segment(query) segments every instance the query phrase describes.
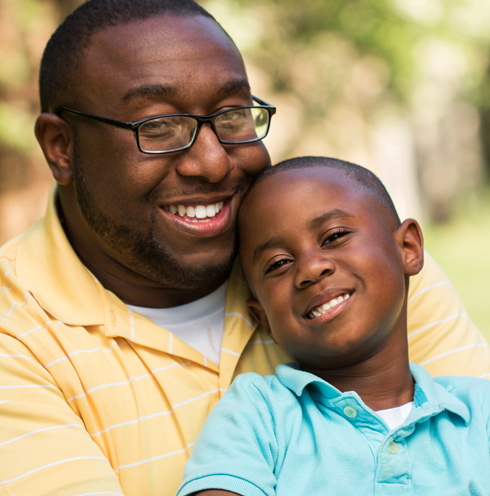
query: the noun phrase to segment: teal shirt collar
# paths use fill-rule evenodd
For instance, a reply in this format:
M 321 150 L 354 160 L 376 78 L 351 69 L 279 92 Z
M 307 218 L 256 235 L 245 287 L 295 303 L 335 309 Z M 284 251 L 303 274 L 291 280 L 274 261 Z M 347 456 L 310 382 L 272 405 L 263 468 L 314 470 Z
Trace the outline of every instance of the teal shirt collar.
M 470 412 L 467 406 L 460 400 L 434 381 L 424 368 L 410 362 L 410 369 L 415 382 L 414 400 L 416 408 L 410 416 L 411 423 L 422 421 L 445 410 L 449 411 L 461 417 L 467 426 L 470 420 Z M 305 388 L 313 389 L 329 402 L 346 397 L 355 397 L 361 404 L 362 401 L 356 392 L 352 391 L 343 393 L 329 383 L 315 375 L 301 370 L 296 362 L 282 364 L 277 367 L 276 374 L 281 383 L 299 397 L 303 394 Z

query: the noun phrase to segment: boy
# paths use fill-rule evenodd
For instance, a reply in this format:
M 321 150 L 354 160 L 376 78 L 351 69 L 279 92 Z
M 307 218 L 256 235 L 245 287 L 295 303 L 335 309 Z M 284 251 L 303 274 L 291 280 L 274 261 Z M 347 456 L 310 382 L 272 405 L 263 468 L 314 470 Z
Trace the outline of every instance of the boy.
M 432 379 L 424 369 L 408 362 L 406 313 L 409 276 L 417 274 L 423 266 L 423 240 L 419 224 L 410 218 L 401 224 L 389 195 L 374 174 L 358 166 L 333 159 L 305 157 L 284 162 L 262 173 L 246 197 L 239 215 L 240 259 L 254 297 L 247 302 L 251 313 L 266 329 L 271 338 L 297 359 L 297 364 L 280 365 L 272 377 L 250 373 L 239 376 L 208 419 L 196 443 L 178 496 L 197 494 L 203 496 L 254 495 L 377 494 L 431 495 L 441 491 L 445 495 L 490 495 L 490 457 L 489 453 L 490 383 L 481 379 L 446 376 Z

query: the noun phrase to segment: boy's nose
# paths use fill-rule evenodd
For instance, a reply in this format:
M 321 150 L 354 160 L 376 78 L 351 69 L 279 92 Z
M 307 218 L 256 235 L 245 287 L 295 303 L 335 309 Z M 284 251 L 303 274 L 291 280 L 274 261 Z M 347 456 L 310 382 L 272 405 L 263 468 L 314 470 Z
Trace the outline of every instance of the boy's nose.
M 325 255 L 318 256 L 307 256 L 304 261 L 300 264 L 295 277 L 295 284 L 298 289 L 304 289 L 309 286 L 318 282 L 325 277 L 332 275 L 335 271 L 335 265 L 333 261 Z

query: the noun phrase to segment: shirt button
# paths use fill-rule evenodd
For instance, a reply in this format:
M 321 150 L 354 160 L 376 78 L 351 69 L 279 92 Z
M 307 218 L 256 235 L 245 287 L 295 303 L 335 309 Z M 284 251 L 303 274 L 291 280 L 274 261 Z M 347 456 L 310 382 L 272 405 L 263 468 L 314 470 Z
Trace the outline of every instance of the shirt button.
M 389 445 L 389 449 L 392 454 L 397 454 L 399 450 L 398 446 L 395 442 L 391 442 Z
M 346 416 L 353 419 L 354 418 L 357 416 L 357 410 L 351 406 L 348 405 L 344 408 L 344 412 Z

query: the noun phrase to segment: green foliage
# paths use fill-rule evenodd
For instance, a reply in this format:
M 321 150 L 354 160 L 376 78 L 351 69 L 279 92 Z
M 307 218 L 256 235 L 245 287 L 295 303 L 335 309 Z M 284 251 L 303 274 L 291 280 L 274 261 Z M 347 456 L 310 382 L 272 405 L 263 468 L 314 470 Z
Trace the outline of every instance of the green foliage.
M 322 42 L 327 34 L 334 35 L 348 43 L 357 53 L 359 57 L 370 56 L 381 59 L 388 69 L 388 86 L 401 101 L 408 101 L 416 85 L 419 45 L 429 39 L 438 39 L 459 45 L 465 52 L 468 59 L 477 56 L 480 63 L 472 68 L 471 78 L 476 85 L 483 80 L 482 75 L 485 71 L 485 61 L 475 54 L 487 53 L 490 40 L 480 32 L 471 31 L 471 22 L 467 19 L 465 24 L 458 17 L 461 10 L 468 11 L 470 4 L 477 4 L 485 10 L 485 0 L 380 0 L 305 0 L 301 2 L 294 0 L 217 0 L 201 2 L 220 18 L 220 7 L 225 6 L 245 22 L 254 16 L 263 23 L 259 38 L 250 51 L 244 49 L 250 59 L 266 70 L 271 76 L 274 91 L 285 92 L 296 90 L 288 75 L 289 66 L 296 55 L 303 55 L 314 49 L 322 50 Z M 472 17 L 481 16 L 481 10 L 473 8 Z
M 490 301 L 488 287 L 490 279 L 490 261 L 489 257 L 490 237 L 489 223 L 490 215 L 490 191 L 487 191 L 486 199 L 482 200 L 476 200 L 474 205 L 466 205 L 457 216 L 448 223 L 443 225 L 433 225 L 424 230 L 425 244 L 426 248 L 442 267 L 453 284 L 466 307 L 469 314 L 490 343 Z

